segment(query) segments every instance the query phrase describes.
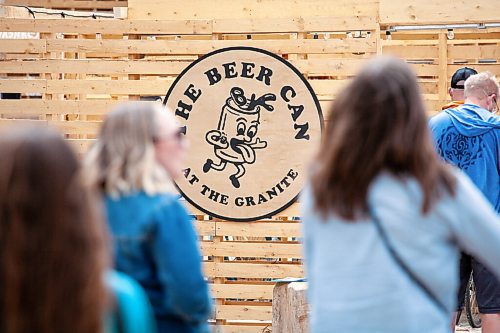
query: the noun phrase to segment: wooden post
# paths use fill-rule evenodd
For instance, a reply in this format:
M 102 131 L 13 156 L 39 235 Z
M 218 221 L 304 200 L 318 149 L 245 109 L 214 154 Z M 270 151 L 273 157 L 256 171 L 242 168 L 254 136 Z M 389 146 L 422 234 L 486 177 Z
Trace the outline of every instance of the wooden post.
M 218 319 L 217 312 L 217 306 L 226 304 L 224 299 L 216 298 L 215 301 L 215 321 L 216 325 L 214 331 L 214 333 L 218 333 L 223 332 L 221 325 L 227 324 L 225 319 Z M 221 236 L 215 236 L 213 239 L 214 247 L 216 248 L 222 241 L 223 243 L 223 237 Z M 225 278 L 223 277 L 215 277 L 213 280 L 213 284 L 224 284 L 225 282 Z M 214 264 L 217 265 L 217 263 L 223 263 L 224 261 L 224 257 L 216 256 L 214 258 Z M 217 271 L 217 266 L 215 266 L 215 271 Z
M 42 95 L 42 99 L 45 100 L 52 100 L 52 94 L 48 94 L 46 89 Z M 49 39 L 53 36 L 49 33 L 40 33 L 40 39 Z M 49 73 L 42 73 L 44 74 L 40 74 L 40 77 L 46 80 L 52 79 L 51 78 L 51 74 Z M 50 59 L 51 54 L 52 53 L 48 52 L 42 55 L 43 59 Z M 52 115 L 47 113 L 42 116 L 42 119 L 47 119 L 51 120 Z
M 272 315 L 272 333 L 287 333 L 291 332 L 296 333 L 304 333 L 308 332 L 308 307 L 306 299 L 307 286 L 307 282 L 294 282 L 290 283 L 277 283 L 273 290 Z
M 128 59 L 131 61 L 137 60 L 142 58 L 143 57 L 139 54 L 129 54 Z M 128 76 L 128 80 L 139 80 L 141 79 L 141 75 L 139 74 L 129 74 Z M 140 40 L 142 36 L 138 35 L 129 35 L 128 38 L 130 40 Z M 135 101 L 140 100 L 140 95 L 129 95 L 129 100 L 133 100 Z
M 377 56 L 381 56 L 383 53 L 383 40 L 381 35 L 381 31 L 380 24 L 378 24 L 374 33 L 375 36 L 372 36 L 375 38 L 376 42 L 376 54 Z
M 225 299 L 217 298 L 215 300 L 215 327 L 213 331 L 215 333 L 220 333 L 224 331 L 221 326 L 226 324 L 226 319 L 219 319 L 217 313 L 217 306 L 225 304 Z M 220 243 L 224 241 L 223 236 L 215 236 L 213 239 L 215 249 Z M 216 277 L 212 280 L 214 285 L 219 284 L 224 284 L 226 280 L 224 277 Z M 217 263 L 224 263 L 224 257 L 216 256 L 215 255 L 214 260 L 215 270 L 217 273 Z M 212 34 L 212 40 L 218 40 L 222 39 L 222 34 Z M 215 220 L 216 226 L 218 221 L 219 220 Z
M 446 32 L 440 32 L 439 35 L 439 78 L 438 85 L 439 99 L 440 105 L 446 104 L 447 99 L 447 84 L 448 80 L 447 69 L 448 62 L 447 39 Z

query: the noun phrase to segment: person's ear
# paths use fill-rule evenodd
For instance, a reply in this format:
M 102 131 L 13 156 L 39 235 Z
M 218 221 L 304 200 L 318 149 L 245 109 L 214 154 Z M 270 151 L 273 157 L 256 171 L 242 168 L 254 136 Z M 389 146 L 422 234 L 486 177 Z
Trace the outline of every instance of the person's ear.
M 448 92 L 451 98 L 453 98 L 453 88 L 449 87 L 448 90 Z

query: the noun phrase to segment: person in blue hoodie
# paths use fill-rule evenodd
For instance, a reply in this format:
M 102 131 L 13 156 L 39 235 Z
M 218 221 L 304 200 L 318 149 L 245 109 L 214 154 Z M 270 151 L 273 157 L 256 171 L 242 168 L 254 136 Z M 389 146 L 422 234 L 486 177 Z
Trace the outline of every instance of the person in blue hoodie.
M 119 106 L 107 115 L 98 138 L 86 158 L 86 178 L 103 192 L 108 224 L 112 237 L 116 270 L 125 273 L 135 279 L 145 290 L 153 307 L 159 333 L 208 333 L 207 320 L 211 313 L 211 300 L 201 268 L 201 256 L 197 243 L 197 235 L 185 209 L 179 201 L 177 195 L 171 194 L 172 184 L 171 179 L 181 177 L 186 145 L 179 125 L 172 114 L 159 105 L 143 102 L 131 102 Z
M 465 82 L 464 92 L 465 103 L 455 108 L 449 108 L 430 119 L 430 127 L 433 134 L 437 151 L 443 159 L 463 170 L 495 208 L 498 214 L 500 210 L 500 117 L 494 115 L 498 110 L 497 99 L 499 95 L 499 86 L 495 77 L 490 72 L 483 72 L 469 77 Z M 459 311 L 463 305 L 464 293 L 472 269 L 477 295 L 476 296 L 482 321 L 483 332 L 487 333 L 500 332 L 500 281 L 479 262 L 463 253 L 460 266 Z

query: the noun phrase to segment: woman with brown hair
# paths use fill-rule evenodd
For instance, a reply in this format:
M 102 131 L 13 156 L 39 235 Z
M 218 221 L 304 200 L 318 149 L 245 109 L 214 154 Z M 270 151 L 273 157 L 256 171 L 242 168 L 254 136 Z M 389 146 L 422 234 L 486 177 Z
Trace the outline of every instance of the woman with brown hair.
M 57 133 L 42 128 L 29 128 L 7 132 L 0 137 L 0 333 L 97 333 L 102 331 L 107 294 L 104 284 L 104 272 L 108 262 L 106 253 L 103 230 L 93 197 L 80 181 L 78 161 L 69 147 Z
M 427 125 L 427 121 L 415 74 L 403 61 L 393 58 L 378 58 L 368 63 L 338 96 L 332 108 L 322 148 L 312 171 L 311 180 L 302 197 L 306 267 L 310 283 L 309 298 L 311 306 L 311 332 L 387 333 L 396 332 L 448 333 L 458 284 L 458 259 L 459 249 L 471 252 L 500 277 L 500 220 L 491 206 L 464 175 L 441 162 L 435 154 Z

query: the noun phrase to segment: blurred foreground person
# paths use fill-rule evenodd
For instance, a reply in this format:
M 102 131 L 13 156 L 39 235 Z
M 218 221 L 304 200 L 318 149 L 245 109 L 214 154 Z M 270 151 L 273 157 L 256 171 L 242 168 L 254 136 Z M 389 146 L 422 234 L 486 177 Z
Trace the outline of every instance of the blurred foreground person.
M 434 137 L 437 150 L 445 161 L 463 170 L 495 208 L 497 213 L 500 213 L 500 117 L 493 115 L 498 110 L 497 99 L 499 95 L 499 85 L 496 79 L 491 73 L 483 72 L 469 77 L 465 82 L 464 94 L 465 98 L 465 103 L 455 108 L 448 109 L 431 118 L 429 124 Z M 482 331 L 486 333 L 500 333 L 500 280 L 486 268 L 483 264 L 467 254 L 463 254 L 460 261 L 460 286 L 458 296 L 458 311 L 462 309 L 467 286 L 472 270 L 476 291 L 476 298 L 482 322 Z
M 172 178 L 181 176 L 185 150 L 182 133 L 173 115 L 162 109 L 160 104 L 140 102 L 131 102 L 119 106 L 107 116 L 96 143 L 88 154 L 86 162 L 88 179 L 102 190 L 105 197 L 108 222 L 113 238 L 116 269 L 133 277 L 144 287 L 154 308 L 159 333 L 170 332 L 208 332 L 207 322 L 211 309 L 208 287 L 203 277 L 195 230 L 184 208 L 175 196 L 169 193 Z
M 91 195 L 84 187 L 79 177 L 79 166 L 75 156 L 69 147 L 57 133 L 41 128 L 25 128 L 0 134 L 0 333 L 102 333 L 104 313 L 107 301 L 107 293 L 104 284 L 104 273 L 108 263 L 101 220 Z
M 471 253 L 500 277 L 500 221 L 493 208 L 464 174 L 444 164 L 435 153 L 427 124 L 426 116 L 415 74 L 403 61 L 393 58 L 377 58 L 369 63 L 338 96 L 333 106 L 323 146 L 312 170 L 311 183 L 303 193 L 302 200 L 306 268 L 310 283 L 309 298 L 311 305 L 311 332 L 386 333 L 450 333 L 451 311 L 456 307 L 459 248 Z

